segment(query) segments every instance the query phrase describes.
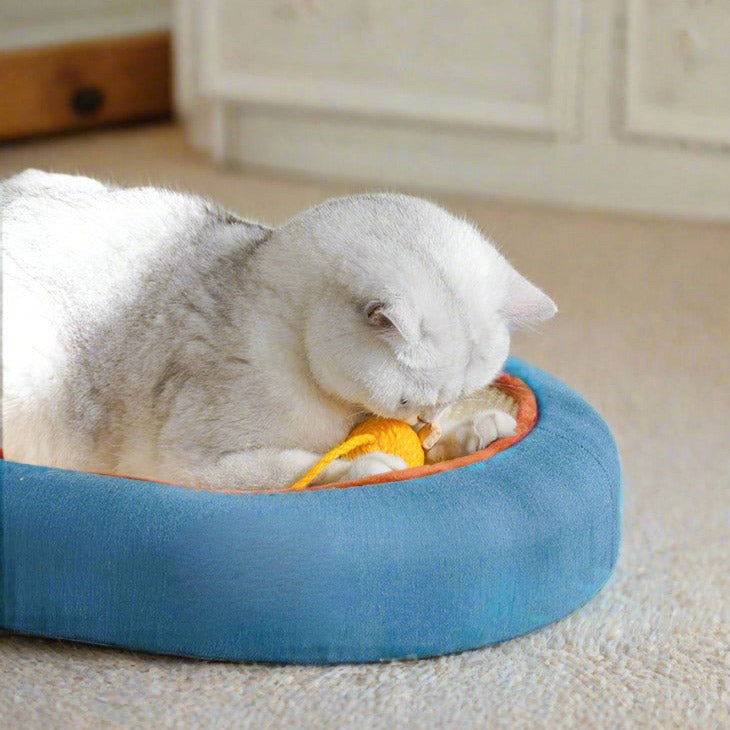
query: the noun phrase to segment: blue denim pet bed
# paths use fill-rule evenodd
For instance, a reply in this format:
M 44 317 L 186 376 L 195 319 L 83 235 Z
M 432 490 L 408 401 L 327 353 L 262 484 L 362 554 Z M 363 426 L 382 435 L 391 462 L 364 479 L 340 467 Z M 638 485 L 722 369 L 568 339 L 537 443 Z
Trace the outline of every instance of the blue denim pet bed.
M 606 582 L 618 557 L 621 517 L 621 473 L 617 449 L 609 429 L 597 412 L 572 390 L 541 370 L 513 358 L 505 370 L 523 380 L 536 396 L 539 416 L 533 430 L 525 438 L 487 460 L 425 476 L 381 484 L 286 493 L 233 494 L 0 461 L 0 627 L 13 631 L 154 652 L 220 659 L 310 663 L 356 662 L 435 655 L 479 647 L 528 633 L 569 614 L 591 598 Z

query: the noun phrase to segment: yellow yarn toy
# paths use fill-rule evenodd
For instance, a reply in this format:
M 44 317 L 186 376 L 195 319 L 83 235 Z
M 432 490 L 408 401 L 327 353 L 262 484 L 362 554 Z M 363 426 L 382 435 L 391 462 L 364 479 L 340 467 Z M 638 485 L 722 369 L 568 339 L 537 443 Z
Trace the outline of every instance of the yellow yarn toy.
M 400 420 L 382 418 L 373 416 L 365 420 L 353 428 L 345 441 L 327 453 L 308 471 L 298 480 L 290 486 L 289 490 L 300 491 L 306 489 L 317 476 L 331 463 L 341 457 L 351 460 L 361 455 L 374 452 L 382 452 L 400 456 L 409 467 L 422 466 L 425 460 L 424 448 L 429 448 L 434 442 L 435 428 L 429 424 L 416 433 L 410 425 Z

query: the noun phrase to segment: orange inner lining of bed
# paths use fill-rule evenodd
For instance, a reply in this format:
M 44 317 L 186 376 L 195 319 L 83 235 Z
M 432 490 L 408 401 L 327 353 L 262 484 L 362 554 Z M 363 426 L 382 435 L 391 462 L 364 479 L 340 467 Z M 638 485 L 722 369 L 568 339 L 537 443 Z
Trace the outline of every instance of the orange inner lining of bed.
M 503 372 L 492 384 L 509 395 L 517 404 L 516 428 L 513 436 L 496 440 L 483 449 L 461 457 L 432 464 L 396 471 L 388 472 L 359 480 L 338 482 L 312 486 L 299 492 L 292 492 L 287 488 L 245 491 L 235 490 L 212 487 L 185 487 L 232 494 L 262 494 L 281 493 L 304 494 L 308 492 L 336 488 L 346 488 L 386 483 L 427 476 L 457 468 L 488 459 L 498 453 L 502 452 L 521 440 L 531 432 L 537 422 L 538 412 L 537 402 L 533 392 L 525 382 L 513 375 Z
M 380 474 L 360 480 L 339 482 L 309 487 L 304 492 L 324 489 L 371 485 L 421 477 L 446 471 L 487 459 L 517 443 L 530 433 L 537 421 L 538 411 L 536 399 L 533 392 L 522 380 L 511 374 L 503 373 L 492 384 L 511 396 L 517 404 L 518 410 L 516 419 L 517 423 L 514 435 L 496 440 L 483 449 L 461 457 L 432 464 Z M 272 490 L 279 492 L 288 490 Z
M 494 441 L 485 448 L 468 455 L 445 461 L 407 469 L 385 473 L 360 480 L 339 482 L 313 486 L 299 493 L 335 488 L 345 488 L 385 483 L 421 477 L 446 471 L 487 459 L 517 443 L 530 433 L 537 421 L 538 411 L 536 399 L 533 392 L 522 380 L 511 374 L 503 373 L 492 384 L 510 396 L 517 404 L 516 430 L 514 435 Z M 245 491 L 211 487 L 201 487 L 163 482 L 136 477 L 124 477 L 123 475 L 102 473 L 102 475 L 161 483 L 185 488 L 233 494 L 260 494 L 289 492 L 287 488 Z M 4 457 L 0 450 L 0 460 Z

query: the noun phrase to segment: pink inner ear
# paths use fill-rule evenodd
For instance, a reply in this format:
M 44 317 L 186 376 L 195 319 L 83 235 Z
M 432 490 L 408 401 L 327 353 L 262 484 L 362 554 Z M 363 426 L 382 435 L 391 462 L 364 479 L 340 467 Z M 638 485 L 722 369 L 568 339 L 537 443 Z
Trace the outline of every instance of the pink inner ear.
M 410 343 L 417 341 L 419 334 L 417 325 L 409 310 L 402 302 L 390 303 L 374 300 L 365 307 L 364 312 L 368 322 L 371 326 L 390 338 L 397 336 Z
M 395 328 L 393 321 L 385 314 L 383 302 L 371 302 L 366 308 L 366 315 L 369 323 L 374 327 L 382 329 L 390 329 Z

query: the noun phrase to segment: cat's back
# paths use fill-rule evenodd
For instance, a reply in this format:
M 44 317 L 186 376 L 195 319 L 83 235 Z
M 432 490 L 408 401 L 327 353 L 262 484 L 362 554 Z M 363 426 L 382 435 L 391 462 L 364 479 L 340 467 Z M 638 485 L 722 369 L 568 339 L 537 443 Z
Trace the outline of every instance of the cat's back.
M 149 268 L 167 244 L 184 242 L 184 238 L 204 224 L 209 212 L 203 199 L 151 187 L 122 189 L 86 177 L 27 170 L 0 184 L 0 220 L 4 261 L 27 286 L 35 282 L 67 289 L 67 294 L 80 297 L 109 292 L 109 283 L 123 277 L 130 280 L 144 268 Z
M 115 188 L 85 177 L 28 170 L 0 183 L 0 236 L 2 243 L 2 259 L 5 356 L 11 361 L 21 357 L 31 342 L 36 353 L 48 353 L 70 329 L 80 332 L 92 322 L 130 305 L 144 287 L 172 272 L 184 269 L 186 260 L 200 254 L 192 250 L 196 231 L 205 225 L 207 213 L 205 202 L 200 199 L 154 188 Z
M 141 293 L 179 275 L 201 251 L 194 251 L 198 232 L 205 227 L 211 212 L 203 199 L 154 188 L 119 189 L 86 177 L 27 170 L 0 183 L 0 239 L 2 246 L 3 373 L 6 452 L 9 448 L 10 431 L 25 441 L 48 428 L 48 423 L 41 423 L 37 414 L 43 413 L 44 421 L 57 407 L 62 389 L 68 387 L 69 373 L 75 373 L 89 346 L 98 349 L 92 342 L 92 333 L 122 310 L 133 317 Z

